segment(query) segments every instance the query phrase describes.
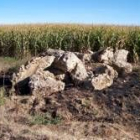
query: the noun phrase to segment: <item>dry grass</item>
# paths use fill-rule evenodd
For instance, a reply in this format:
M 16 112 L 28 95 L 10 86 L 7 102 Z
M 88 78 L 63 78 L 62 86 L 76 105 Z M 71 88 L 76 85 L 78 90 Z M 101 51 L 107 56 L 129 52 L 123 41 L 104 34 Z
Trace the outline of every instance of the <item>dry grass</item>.
M 10 57 L 0 57 L 0 74 L 12 73 L 17 71 L 21 65 L 26 63 L 30 58 L 31 57 L 27 57 L 22 59 L 17 59 Z
M 99 122 L 87 121 L 89 122 L 79 121 L 64 122 L 58 125 L 37 125 L 39 124 L 30 125 L 31 116 L 25 112 L 20 108 L 22 108 L 21 104 L 16 104 L 16 100 L 11 100 L 7 99 L 5 105 L 1 106 L 0 107 L 0 135 L 0 139 L 5 140 L 9 139 L 10 140 L 19 140 L 23 139 L 28 140 L 35 140 L 33 139 L 42 140 L 42 139 L 49 140 L 77 140 L 100 140 L 107 139 L 111 140 L 118 139 L 124 139 L 131 140 L 133 139 L 138 140 L 139 138 L 138 132 L 137 134 L 134 127 L 124 126 L 120 124 L 115 123 Z

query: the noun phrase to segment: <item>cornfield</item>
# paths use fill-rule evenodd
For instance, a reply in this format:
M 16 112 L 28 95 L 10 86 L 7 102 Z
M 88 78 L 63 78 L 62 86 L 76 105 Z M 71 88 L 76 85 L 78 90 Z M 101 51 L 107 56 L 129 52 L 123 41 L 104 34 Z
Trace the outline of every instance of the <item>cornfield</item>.
M 18 58 L 22 58 L 28 56 L 26 55 L 31 55 L 35 56 L 45 51 L 49 48 L 59 49 L 66 50 L 75 51 L 79 51 L 81 52 L 85 50 L 90 49 L 93 51 L 96 51 L 102 48 L 109 47 L 113 47 L 114 49 L 118 49 L 122 48 L 126 49 L 130 51 L 130 54 L 129 59 L 132 61 L 138 61 L 140 57 L 140 27 L 136 26 L 121 26 L 93 25 L 77 25 L 71 24 L 73 25 L 67 24 L 36 24 L 34 25 L 1 25 L 0 28 L 0 56 L 5 56 Z

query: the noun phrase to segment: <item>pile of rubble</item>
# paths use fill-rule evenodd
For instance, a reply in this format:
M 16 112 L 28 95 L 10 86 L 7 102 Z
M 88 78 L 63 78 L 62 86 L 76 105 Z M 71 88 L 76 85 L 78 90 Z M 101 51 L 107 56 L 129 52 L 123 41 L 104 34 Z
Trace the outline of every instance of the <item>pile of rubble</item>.
M 12 80 L 14 87 L 16 93 L 21 91 L 21 89 L 30 89 L 27 91 L 33 94 L 36 94 L 42 91 L 47 94 L 55 93 L 56 92 L 63 91 L 65 88 L 69 83 L 73 83 L 75 85 L 81 85 L 85 88 L 92 88 L 95 90 L 101 90 L 105 88 L 110 87 L 113 83 L 114 79 L 121 75 L 132 72 L 132 66 L 131 64 L 127 62 L 127 59 L 128 51 L 123 49 L 115 51 L 111 48 L 106 48 L 106 49 L 98 51 L 99 52 L 92 52 L 90 51 L 87 53 L 70 52 L 66 51 L 49 49 L 45 53 L 38 57 L 32 58 L 27 64 L 20 67 L 19 72 L 13 75 L 13 79 Z M 100 66 L 94 68 L 94 71 L 93 69 L 92 64 L 96 64 L 94 63 L 100 63 Z

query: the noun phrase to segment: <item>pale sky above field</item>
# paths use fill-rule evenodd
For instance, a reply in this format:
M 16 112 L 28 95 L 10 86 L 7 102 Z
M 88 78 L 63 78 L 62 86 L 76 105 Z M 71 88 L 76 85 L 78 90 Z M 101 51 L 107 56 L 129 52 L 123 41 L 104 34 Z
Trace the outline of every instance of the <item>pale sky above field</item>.
M 0 24 L 4 24 L 23 23 L 73 23 L 78 23 L 107 24 L 115 24 L 140 25 L 140 0 L 0 0 Z

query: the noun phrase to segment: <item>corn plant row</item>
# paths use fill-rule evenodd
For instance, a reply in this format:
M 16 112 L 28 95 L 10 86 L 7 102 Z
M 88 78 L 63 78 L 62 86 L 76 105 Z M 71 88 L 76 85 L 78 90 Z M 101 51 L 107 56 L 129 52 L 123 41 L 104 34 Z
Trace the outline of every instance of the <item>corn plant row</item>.
M 132 61 L 138 61 L 140 57 L 140 27 L 132 26 L 119 26 L 109 25 L 111 26 L 103 25 L 84 25 L 64 24 L 37 24 L 33 25 L 1 25 L 0 28 L 0 56 L 4 56 L 20 58 L 26 57 L 27 55 L 31 55 L 35 56 L 45 51 L 49 48 L 66 50 L 83 52 L 89 49 L 93 50 L 91 51 L 96 51 L 102 48 L 111 47 L 115 49 L 126 49 L 131 52 L 130 53 L 129 59 Z

